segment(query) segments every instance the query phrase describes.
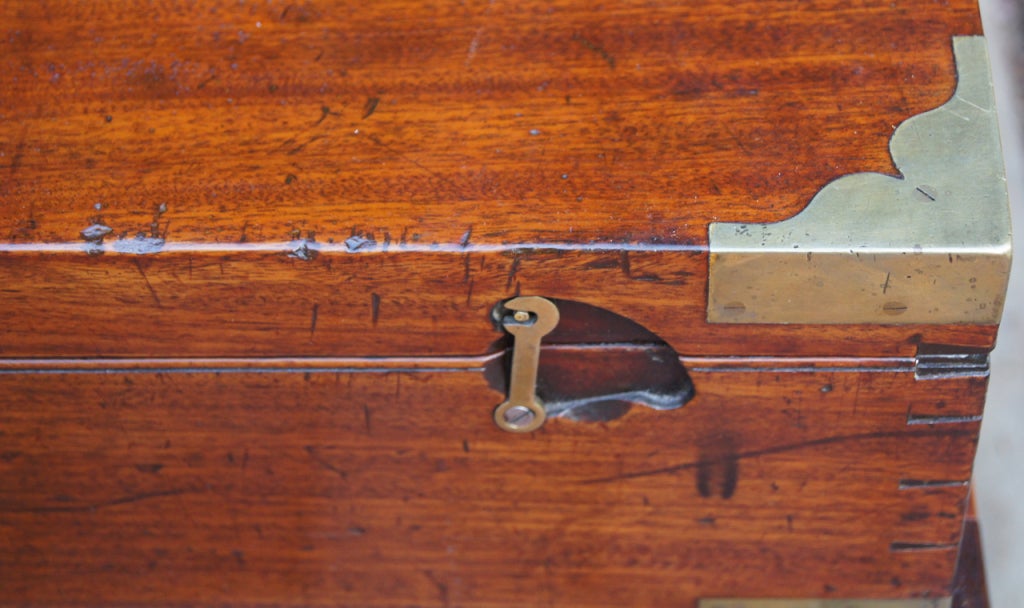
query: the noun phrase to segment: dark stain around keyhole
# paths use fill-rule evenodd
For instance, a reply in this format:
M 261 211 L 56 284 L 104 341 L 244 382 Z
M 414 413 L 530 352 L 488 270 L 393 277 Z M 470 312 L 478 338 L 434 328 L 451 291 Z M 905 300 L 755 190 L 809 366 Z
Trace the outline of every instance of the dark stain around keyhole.
M 622 417 L 636 404 L 656 410 L 672 410 L 682 407 L 695 395 L 694 387 L 676 352 L 655 334 L 633 321 L 610 311 L 579 302 L 551 299 L 559 307 L 560 317 L 558 327 L 543 339 L 537 379 L 537 394 L 544 404 L 549 417 L 581 422 L 606 422 Z M 507 335 L 494 345 L 506 351 L 506 357 L 484 371 L 489 383 L 499 391 L 506 392 L 513 341 Z M 498 331 L 504 309 L 499 304 L 491 314 Z

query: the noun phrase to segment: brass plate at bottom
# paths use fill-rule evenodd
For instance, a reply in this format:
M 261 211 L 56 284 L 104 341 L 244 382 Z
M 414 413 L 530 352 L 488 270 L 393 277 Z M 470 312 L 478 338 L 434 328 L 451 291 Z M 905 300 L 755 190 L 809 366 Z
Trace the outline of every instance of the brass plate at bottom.
M 887 600 L 881 599 L 701 599 L 698 604 L 698 608 L 952 608 L 952 599 L 948 598 Z

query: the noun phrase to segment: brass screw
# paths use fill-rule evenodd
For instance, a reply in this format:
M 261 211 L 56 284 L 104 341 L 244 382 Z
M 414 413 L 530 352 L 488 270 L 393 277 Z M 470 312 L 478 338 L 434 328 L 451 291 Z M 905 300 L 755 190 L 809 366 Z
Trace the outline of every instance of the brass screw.
M 513 316 L 514 320 L 518 322 L 523 323 L 530 319 L 530 314 L 525 311 L 516 311 Z
M 520 427 L 527 426 L 535 419 L 536 415 L 532 410 L 524 406 L 517 405 L 508 409 L 503 416 L 506 422 L 515 427 Z

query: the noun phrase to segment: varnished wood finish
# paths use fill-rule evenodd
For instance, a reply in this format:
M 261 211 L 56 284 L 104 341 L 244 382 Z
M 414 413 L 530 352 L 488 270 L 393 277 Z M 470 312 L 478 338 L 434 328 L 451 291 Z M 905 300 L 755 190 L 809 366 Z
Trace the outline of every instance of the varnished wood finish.
M 628 255 L 586 252 L 496 253 L 425 253 L 323 254 L 308 262 L 283 253 L 199 253 L 89 256 L 83 253 L 0 253 L 0 272 L 5 279 L 0 298 L 0 354 L 7 357 L 162 356 L 220 357 L 227 356 L 395 356 L 472 355 L 489 352 L 502 335 L 489 320 L 493 306 L 518 292 L 579 301 L 601 306 L 642 324 L 683 355 L 909 356 L 924 342 L 988 348 L 994 338 L 996 326 L 747 326 L 704 324 L 706 257 L 701 254 L 637 252 Z
M 955 86 L 950 36 L 980 33 L 977 11 L 970 0 L 686 2 L 257 2 L 6 2 L 0 11 L 0 605 L 214 605 L 687 607 L 702 596 L 903 597 L 950 595 L 985 384 L 983 376 L 915 380 L 913 356 L 923 344 L 964 352 L 991 348 L 996 326 L 711 326 L 705 322 L 707 225 L 713 221 L 771 221 L 792 216 L 829 180 L 858 171 L 894 172 L 886 145 L 896 123 L 944 103 Z M 534 294 L 598 307 L 634 322 L 569 304 L 548 345 L 543 389 L 558 400 L 629 391 L 622 368 L 666 390 L 680 388 L 672 369 L 646 366 L 679 353 L 697 393 L 681 410 L 617 409 L 611 422 L 552 421 L 528 437 L 501 432 L 490 417 L 503 396 L 500 363 L 508 341 L 491 320 L 492 307 L 515 294 Z M 617 362 L 611 350 L 576 358 L 572 353 L 609 341 L 650 350 L 641 358 Z
M 973 1 L 759 2 L 669 2 L 361 3 L 9 2 L 0 7 L 0 203 L 0 354 L 7 356 L 392 356 L 484 353 L 497 336 L 483 319 L 492 305 L 519 292 L 585 301 L 636 319 L 686 355 L 909 355 L 918 341 L 990 347 L 996 327 L 709 327 L 704 323 L 707 224 L 712 221 L 772 221 L 793 215 L 829 180 L 857 171 L 894 172 L 886 144 L 896 123 L 944 103 L 956 84 L 949 37 L 980 32 Z M 96 225 L 108 227 L 105 255 L 86 255 L 97 243 Z
M 503 398 L 475 371 L 393 373 L 317 372 L 5 374 L 0 381 L 0 604 L 115 605 L 271 604 L 361 606 L 692 606 L 698 596 L 903 597 L 950 594 L 985 379 L 922 380 L 871 362 L 808 372 L 752 360 L 745 370 L 707 360 L 685 360 L 699 392 L 685 408 L 665 413 L 637 407 L 613 423 L 576 423 L 554 420 L 529 437 L 503 433 L 490 422 L 491 408 Z

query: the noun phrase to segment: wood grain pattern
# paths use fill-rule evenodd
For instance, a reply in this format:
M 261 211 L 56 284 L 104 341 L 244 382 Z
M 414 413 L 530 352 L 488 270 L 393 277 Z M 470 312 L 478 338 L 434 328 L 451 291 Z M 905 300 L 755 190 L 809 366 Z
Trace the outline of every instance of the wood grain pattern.
M 990 349 L 996 326 L 709 326 L 705 321 L 708 222 L 771 221 L 792 216 L 829 180 L 858 171 L 894 172 L 886 144 L 899 121 L 942 104 L 955 88 L 950 36 L 980 33 L 977 9 L 970 0 L 689 2 L 328 2 L 93 2 L 0 2 L 0 605 L 579 606 L 691 607 L 702 596 L 906 597 L 950 595 L 985 387 L 983 376 L 915 380 L 913 358 L 921 345 L 948 345 L 954 352 Z M 679 411 L 632 408 L 613 422 L 553 421 L 527 437 L 503 433 L 492 424 L 504 338 L 490 319 L 495 304 L 516 294 L 535 294 L 600 307 L 643 326 L 625 328 L 641 342 L 662 339 L 683 358 L 697 395 Z M 545 352 L 607 342 L 610 329 L 572 312 Z M 618 388 L 613 366 L 594 359 L 572 377 Z
M 352 230 L 399 236 L 405 228 L 426 243 L 457 244 L 470 226 L 476 243 L 703 243 L 710 214 L 722 221 L 767 221 L 790 216 L 830 179 L 859 170 L 893 171 L 886 144 L 895 123 L 945 102 L 955 86 L 949 37 L 980 32 L 976 6 L 965 0 L 938 9 L 932 0 L 891 4 L 887 2 L 745 2 L 728 4 L 627 2 L 594 8 L 580 2 L 454 3 L 264 3 L 114 3 L 5 3 L 5 151 L 9 160 L 0 233 L 15 242 L 76 242 L 101 202 L 104 217 L 117 234 L 148 223 L 156 205 L 167 203 L 168 236 L 175 241 L 236 243 L 244 232 L 249 240 L 281 240 L 295 229 L 343 241 Z
M 698 596 L 758 596 L 897 597 L 950 594 L 978 422 L 965 421 L 908 426 L 908 412 L 941 409 L 944 399 L 960 403 L 962 412 L 982 410 L 984 377 L 916 381 L 911 373 L 870 366 L 787 372 L 785 366 L 746 372 L 700 360 L 686 360 L 699 393 L 681 410 L 660 413 L 638 407 L 614 422 L 587 424 L 554 420 L 528 438 L 500 432 L 490 420 L 491 408 L 502 399 L 478 372 L 354 373 L 88 373 L 0 374 L 0 604 L 130 605 L 259 604 L 363 606 L 691 606 Z
M 710 328 L 704 323 L 707 224 L 712 221 L 771 221 L 793 215 L 829 180 L 857 171 L 894 172 L 886 145 L 896 123 L 944 103 L 956 84 L 949 37 L 981 31 L 973 1 L 765 1 L 722 4 L 624 2 L 599 6 L 578 2 L 455 3 L 227 2 L 9 2 L 0 7 L 0 85 L 0 261 L 4 283 L 0 337 L 3 356 L 389 356 L 483 353 L 495 338 L 483 315 L 491 306 L 518 293 L 578 299 L 636 319 L 686 355 L 909 355 L 919 342 L 991 347 L 995 326 Z
M 185 252 L 171 254 L 90 256 L 83 253 L 0 253 L 0 272 L 5 279 L 0 296 L 0 354 L 6 357 L 65 357 L 394 356 L 474 355 L 489 352 L 502 335 L 489 319 L 492 307 L 517 293 L 536 294 L 600 306 L 642 324 L 683 355 L 913 356 L 921 342 L 990 348 L 997 326 L 785 326 L 715 325 L 705 324 L 706 255 L 659 252 L 591 252 L 413 253 L 323 254 L 306 261 L 284 251 L 259 253 Z

